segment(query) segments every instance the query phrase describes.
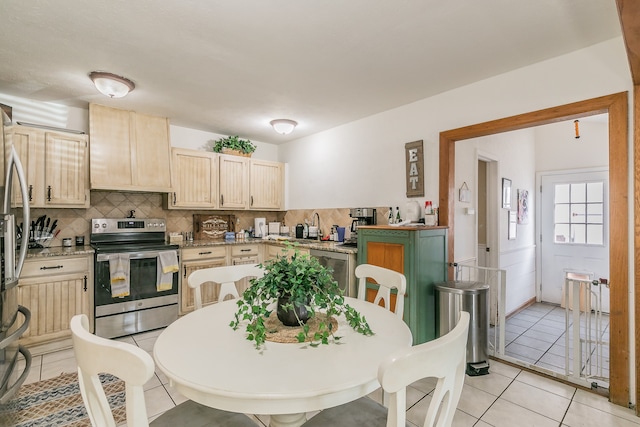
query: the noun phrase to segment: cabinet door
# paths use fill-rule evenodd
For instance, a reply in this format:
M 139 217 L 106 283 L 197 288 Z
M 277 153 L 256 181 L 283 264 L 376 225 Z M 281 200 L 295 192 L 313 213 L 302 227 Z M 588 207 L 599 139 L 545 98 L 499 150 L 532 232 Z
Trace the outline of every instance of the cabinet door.
M 89 112 L 90 126 L 90 177 L 92 189 L 114 189 L 132 187 L 132 155 L 133 151 L 131 131 L 131 112 L 107 107 L 95 104 L 90 104 Z
M 288 251 L 284 245 L 274 245 L 270 244 L 266 246 L 265 255 L 265 261 L 269 260 L 274 259 L 279 256 L 286 256 L 288 260 L 295 253 L 295 249 L 289 249 Z M 310 254 L 310 250 L 306 248 L 296 248 L 300 254 L 304 254 L 308 255 Z
M 45 135 L 45 203 L 49 206 L 68 206 L 89 207 L 89 201 L 87 184 L 87 166 L 86 159 L 87 143 L 85 135 L 62 134 L 48 131 Z
M 372 242 L 367 242 L 367 259 L 366 263 L 390 269 L 404 274 L 405 252 L 405 245 L 398 243 Z M 367 287 L 365 300 L 373 302 L 377 293 L 377 287 Z M 396 300 L 396 294 L 392 292 L 390 305 L 395 308 Z M 372 278 L 371 283 L 375 284 Z
M 185 314 L 194 310 L 195 309 L 194 298 L 194 292 L 188 285 L 188 278 L 191 273 L 198 270 L 206 268 L 225 266 L 227 261 L 224 257 L 219 259 L 215 259 L 196 262 L 183 262 L 183 273 L 181 291 L 180 313 Z M 205 283 L 200 286 L 203 306 L 205 306 L 217 302 L 219 294 L 219 285 L 212 283 Z
M 87 283 L 88 279 L 87 274 L 71 274 L 49 277 L 50 278 L 37 277 L 21 280 L 18 289 L 18 304 L 25 306 L 31 311 L 32 318 L 29 327 L 22 337 L 20 342 L 26 345 L 30 345 L 52 340 L 63 338 L 70 336 L 69 321 L 75 314 L 85 314 L 91 318 L 93 312 L 90 301 Z
M 258 160 L 250 160 L 250 209 L 263 210 L 279 210 L 283 209 L 284 199 L 284 168 L 282 163 L 271 162 Z
M 167 192 L 171 191 L 171 157 L 169 137 L 169 124 L 167 118 L 152 116 L 133 112 L 134 116 L 135 142 L 135 148 L 132 152 L 133 170 L 133 185 L 148 191 L 158 191 Z
M 44 146 L 44 132 L 41 130 L 17 125 L 6 128 L 7 145 L 11 144 L 15 149 L 23 166 L 27 182 L 29 198 L 29 202 L 32 207 L 44 207 L 44 193 L 43 189 L 44 181 L 44 158 L 42 154 Z M 22 197 L 17 176 L 13 170 L 11 200 L 14 207 L 22 206 Z
M 175 207 L 200 208 L 217 208 L 217 198 L 218 175 L 217 154 L 210 152 L 173 148 L 172 151 L 172 180 L 174 184 L 174 191 L 170 196 L 170 206 Z
M 219 174 L 219 186 L 220 208 L 229 209 L 246 209 L 248 204 L 248 159 L 239 156 L 225 155 L 219 155 L 219 162 L 220 169 Z

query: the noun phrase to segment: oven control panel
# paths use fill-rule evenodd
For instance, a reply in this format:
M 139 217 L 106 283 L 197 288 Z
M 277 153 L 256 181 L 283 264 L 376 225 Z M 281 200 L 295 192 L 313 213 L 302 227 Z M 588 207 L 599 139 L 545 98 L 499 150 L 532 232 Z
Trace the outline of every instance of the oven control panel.
M 165 219 L 161 218 L 153 218 L 141 219 L 133 218 L 119 219 L 104 218 L 100 219 L 92 219 L 91 234 L 111 233 L 151 232 L 166 232 L 166 226 Z

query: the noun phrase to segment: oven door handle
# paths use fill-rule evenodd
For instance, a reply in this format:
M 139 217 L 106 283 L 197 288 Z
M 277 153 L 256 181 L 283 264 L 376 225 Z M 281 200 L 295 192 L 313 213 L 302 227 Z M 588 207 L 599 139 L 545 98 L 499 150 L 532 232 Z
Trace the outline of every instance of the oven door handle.
M 125 254 L 128 254 L 130 260 L 140 259 L 144 259 L 157 258 L 160 252 L 164 251 L 144 251 L 142 252 L 125 252 Z M 108 261 L 111 254 L 106 254 L 98 254 L 96 258 L 96 262 L 101 262 Z M 176 253 L 177 256 L 177 250 Z

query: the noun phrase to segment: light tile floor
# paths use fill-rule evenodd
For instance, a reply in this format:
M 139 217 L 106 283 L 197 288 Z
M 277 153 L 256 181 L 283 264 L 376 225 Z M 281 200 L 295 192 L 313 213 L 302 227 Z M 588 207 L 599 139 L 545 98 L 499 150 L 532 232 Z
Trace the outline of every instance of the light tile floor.
M 505 329 L 505 354 L 516 359 L 560 373 L 565 375 L 565 351 L 566 347 L 565 336 L 565 309 L 556 305 L 544 303 L 535 303 L 507 319 Z M 597 370 L 595 345 L 592 345 L 590 375 L 607 383 L 609 376 L 609 318 L 608 314 L 602 314 L 600 332 L 602 354 L 599 364 L 602 369 Z M 573 355 L 572 328 L 570 328 L 569 337 L 569 370 L 573 371 Z M 591 320 L 592 339 L 596 336 L 596 329 L 595 320 Z M 493 339 L 493 328 L 490 332 L 490 339 Z M 584 325 L 584 314 L 581 318 L 581 324 Z
M 501 427 L 578 426 L 617 427 L 640 426 L 640 418 L 636 417 L 633 410 L 610 404 L 605 397 L 496 361 L 492 359 L 489 375 L 466 378 L 463 391 L 454 420 L 454 426 L 490 426 Z M 155 377 L 145 385 L 145 394 L 149 418 L 153 419 L 185 399 L 172 389 L 164 375 L 157 370 Z M 34 357 L 32 368 L 28 381 L 33 382 L 77 370 L 73 350 L 70 349 Z M 407 420 L 414 426 L 421 426 L 435 385 L 434 381 L 426 379 L 412 384 L 407 393 Z M 161 330 L 125 337 L 120 340 L 136 345 L 151 353 L 155 341 Z M 257 426 L 268 426 L 269 416 L 253 416 Z M 370 396 L 380 402 L 381 394 L 379 390 Z

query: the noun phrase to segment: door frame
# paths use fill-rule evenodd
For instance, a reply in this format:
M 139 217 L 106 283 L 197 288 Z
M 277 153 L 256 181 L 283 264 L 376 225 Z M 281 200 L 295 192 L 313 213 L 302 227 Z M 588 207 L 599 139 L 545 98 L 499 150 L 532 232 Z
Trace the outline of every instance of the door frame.
M 479 161 L 486 163 L 487 173 L 486 182 L 487 186 L 486 203 L 486 220 L 487 246 L 490 250 L 486 256 L 486 263 L 485 267 L 499 268 L 500 239 L 499 241 L 500 230 L 498 196 L 500 193 L 499 169 L 500 167 L 499 160 L 489 153 L 477 149 L 476 154 L 476 168 L 475 175 L 477 184 L 478 176 L 478 167 L 477 165 Z M 475 194 L 479 194 L 478 189 L 476 184 Z M 476 231 L 478 226 L 476 215 Z M 477 259 L 479 254 L 475 254 Z
M 573 120 L 592 115 L 608 113 L 609 141 L 609 207 L 610 229 L 610 296 L 611 300 L 610 329 L 610 402 L 627 407 L 630 399 L 629 281 L 629 232 L 628 175 L 629 171 L 628 158 L 628 92 L 613 94 L 468 126 L 441 132 L 439 144 L 439 216 L 441 224 L 449 227 L 448 255 L 450 264 L 454 261 L 455 211 L 455 143 L 458 141 L 563 121 Z M 453 269 L 449 268 L 449 277 L 453 279 Z

